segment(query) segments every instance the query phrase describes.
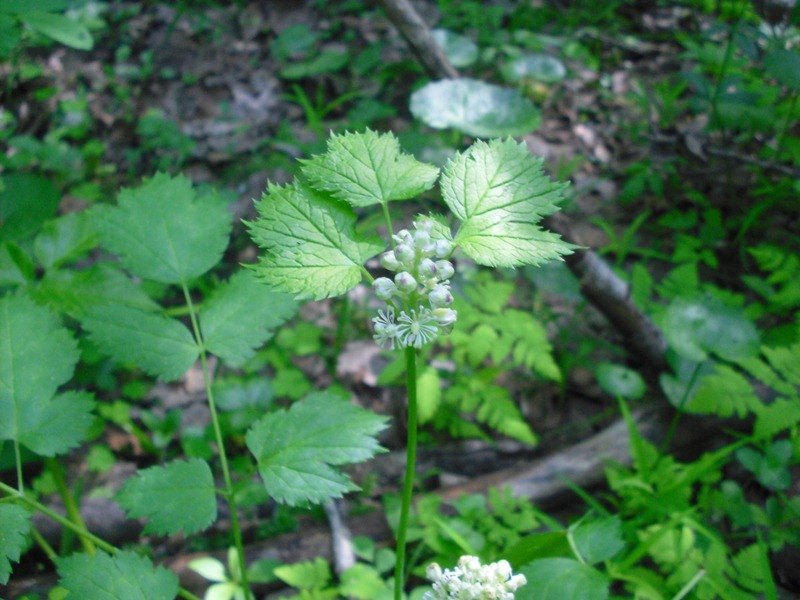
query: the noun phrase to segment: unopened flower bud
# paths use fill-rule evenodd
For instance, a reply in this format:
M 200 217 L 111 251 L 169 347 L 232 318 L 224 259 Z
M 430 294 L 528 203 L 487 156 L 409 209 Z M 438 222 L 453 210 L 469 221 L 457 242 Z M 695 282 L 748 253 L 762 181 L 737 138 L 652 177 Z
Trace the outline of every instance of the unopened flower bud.
M 385 277 L 381 277 L 374 280 L 373 285 L 374 290 L 377 297 L 382 300 L 387 301 L 397 292 L 397 287 L 391 279 Z
M 432 219 L 425 217 L 421 217 L 416 220 L 414 224 L 415 228 L 419 231 L 423 231 L 429 234 L 433 232 L 434 223 Z
M 431 241 L 431 237 L 429 232 L 422 230 L 417 230 L 414 234 L 414 244 L 417 249 L 421 250 L 427 246 Z
M 415 291 L 417 287 L 417 283 L 413 276 L 408 271 L 404 271 L 397 274 L 394 279 L 397 289 L 404 293 L 409 293 Z
M 441 329 L 443 333 L 448 333 L 452 328 L 457 319 L 457 311 L 449 308 L 437 308 L 433 310 L 433 315 Z
M 415 251 L 412 245 L 404 243 L 401 243 L 395 248 L 394 253 L 396 258 L 402 266 L 413 261 L 415 257 Z
M 413 237 L 411 233 L 407 230 L 403 229 L 393 236 L 393 238 L 397 244 L 405 244 L 413 247 Z
M 431 307 L 435 308 L 439 308 L 450 305 L 453 301 L 453 298 L 448 286 L 443 284 L 437 284 L 429 294 L 428 297 Z
M 452 242 L 446 239 L 440 239 L 436 240 L 434 253 L 437 258 L 444 258 L 448 256 L 452 253 L 453 247 Z
M 444 281 L 449 279 L 453 276 L 454 272 L 454 268 L 452 264 L 448 261 L 444 260 L 438 260 L 435 264 L 437 275 L 440 281 Z
M 430 258 L 425 258 L 420 261 L 418 268 L 418 274 L 422 280 L 429 279 L 437 275 L 437 269 L 435 264 Z
M 397 271 L 400 267 L 400 263 L 397 258 L 394 251 L 389 251 L 380 256 L 380 263 L 385 269 L 393 271 Z

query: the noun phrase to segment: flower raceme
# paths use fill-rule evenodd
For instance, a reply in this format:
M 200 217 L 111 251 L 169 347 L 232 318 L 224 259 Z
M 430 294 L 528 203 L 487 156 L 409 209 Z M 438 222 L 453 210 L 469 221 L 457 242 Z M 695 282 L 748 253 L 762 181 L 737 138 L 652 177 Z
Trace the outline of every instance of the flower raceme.
M 377 316 L 373 318 L 375 341 L 383 348 L 410 347 L 419 348 L 434 341 L 440 334 L 450 333 L 457 317 L 457 312 L 448 306 L 453 302 L 449 281 L 454 273 L 454 267 L 447 259 L 453 251 L 453 244 L 431 218 L 421 217 L 414 222 L 414 232 L 404 229 L 392 237 L 396 246 L 379 257 L 381 265 L 388 270 L 396 273 L 393 278 L 381 277 L 374 280 L 373 288 L 377 297 L 387 303 L 387 310 L 380 310 Z

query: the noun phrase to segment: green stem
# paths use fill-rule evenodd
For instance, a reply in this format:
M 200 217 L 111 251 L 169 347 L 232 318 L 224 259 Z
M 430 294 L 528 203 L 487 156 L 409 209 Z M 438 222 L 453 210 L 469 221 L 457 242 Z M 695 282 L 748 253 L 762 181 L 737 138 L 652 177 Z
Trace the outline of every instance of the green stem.
M 51 562 L 55 564 L 58 558 L 58 555 L 52 547 L 44 538 L 33 525 L 30 530 L 33 538 L 36 543 L 42 550 L 46 555 Z
M 792 98 L 787 114 L 780 132 L 777 139 L 775 154 L 776 159 L 780 160 L 780 154 L 782 150 L 785 137 L 793 120 L 792 118 L 794 114 L 798 99 L 800 94 L 795 93 Z
M 216 405 L 211 385 L 211 380 L 207 357 L 194 306 L 187 285 L 182 282 L 182 287 L 187 306 L 195 339 L 200 349 L 201 368 L 214 432 L 220 460 L 225 486 L 225 494 L 230 510 L 232 531 L 240 568 L 240 580 L 245 593 L 246 600 L 250 600 L 252 596 L 248 580 L 241 530 L 238 517 L 238 508 L 231 477 Z
M 69 519 L 79 527 L 84 530 L 88 530 L 81 515 L 77 504 L 73 495 L 69 489 L 65 480 L 62 466 L 54 458 L 48 458 L 45 463 L 47 471 L 49 472 L 53 480 L 64 505 Z M 96 549 L 92 541 L 84 537 L 80 537 L 81 544 L 89 555 L 94 556 Z
M 381 205 L 385 222 L 387 229 L 387 235 L 392 243 L 392 247 L 396 246 L 393 236 L 393 227 L 391 218 L 388 207 L 388 203 L 383 202 Z
M 722 130 L 722 123 L 718 108 L 718 102 L 721 94 L 725 74 L 727 73 L 733 54 L 735 37 L 737 33 L 747 4 L 743 1 L 740 6 L 740 11 L 728 34 L 723 61 L 717 73 L 717 79 L 711 101 L 712 123 Z
M 406 539 L 415 474 L 417 435 L 417 391 L 416 350 L 412 347 L 405 347 L 406 367 L 406 382 L 408 401 L 407 433 L 406 464 L 402 497 L 400 520 L 397 533 L 396 561 L 394 577 L 394 600 L 401 600 L 404 580 L 406 545 Z
M 27 496 L 22 494 L 12 487 L 0 482 L 0 490 L 16 500 L 20 501 L 28 506 L 32 509 L 45 515 L 82 538 L 84 537 L 92 541 L 95 546 L 112 555 L 117 553 L 119 549 L 85 529 L 80 527 L 68 519 L 37 501 Z M 187 590 L 180 588 L 178 595 L 187 600 L 200 600 L 199 598 Z M 55 557 L 55 553 L 51 548 L 52 553 Z M 45 551 L 50 557 L 50 552 Z
M 682 398 L 678 406 L 676 406 L 676 412 L 672 419 L 670 426 L 659 448 L 659 452 L 663 454 L 670 447 L 683 413 L 683 408 L 689 397 L 689 394 L 699 374 L 701 363 L 697 363 L 694 368 Z
M 17 489 L 20 494 L 24 494 L 24 480 L 23 476 L 21 456 L 20 445 L 18 441 L 15 438 L 13 442 L 15 456 L 15 460 L 17 479 Z

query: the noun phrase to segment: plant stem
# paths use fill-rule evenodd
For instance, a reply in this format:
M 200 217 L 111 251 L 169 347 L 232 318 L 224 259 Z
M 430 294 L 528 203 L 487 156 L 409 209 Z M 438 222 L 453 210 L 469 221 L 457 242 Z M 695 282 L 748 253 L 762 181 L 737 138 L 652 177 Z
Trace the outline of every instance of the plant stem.
M 20 445 L 18 441 L 15 438 L 13 442 L 15 456 L 15 460 L 17 479 L 17 489 L 20 494 L 24 494 L 24 481 L 23 476 L 21 456 Z
M 35 526 L 31 526 L 30 532 L 34 540 L 39 546 L 46 555 L 51 562 L 55 564 L 56 560 L 58 559 L 58 555 L 52 547 L 44 538 L 38 531 Z
M 62 466 L 54 458 L 47 458 L 45 464 L 47 470 L 52 477 L 58 492 L 64 504 L 69 519 L 83 530 L 87 530 L 74 497 L 67 485 L 65 480 Z M 84 549 L 89 555 L 94 556 L 96 549 L 92 541 L 84 537 L 79 538 Z
M 392 222 L 387 203 L 382 203 L 381 205 L 385 222 L 387 229 L 387 236 L 391 241 L 394 248 L 396 244 L 393 237 L 393 227 Z
M 405 347 L 406 367 L 406 382 L 408 401 L 406 462 L 401 508 L 401 512 L 397 535 L 396 560 L 394 579 L 394 600 L 400 600 L 402 596 L 405 568 L 406 538 L 415 474 L 417 435 L 417 391 L 416 350 L 412 347 Z
M 240 568 L 240 580 L 245 593 L 246 600 L 250 600 L 252 596 L 248 580 L 241 530 L 238 517 L 238 508 L 234 491 L 218 415 L 211 384 L 211 380 L 207 357 L 194 306 L 187 285 L 182 281 L 182 287 L 187 306 L 195 339 L 200 349 L 200 357 L 201 367 L 208 403 L 225 485 L 225 494 L 230 510 L 232 531 Z
M 780 160 L 780 154 L 782 150 L 785 137 L 789 129 L 796 106 L 800 94 L 794 93 L 785 119 L 777 138 L 775 154 L 776 160 Z

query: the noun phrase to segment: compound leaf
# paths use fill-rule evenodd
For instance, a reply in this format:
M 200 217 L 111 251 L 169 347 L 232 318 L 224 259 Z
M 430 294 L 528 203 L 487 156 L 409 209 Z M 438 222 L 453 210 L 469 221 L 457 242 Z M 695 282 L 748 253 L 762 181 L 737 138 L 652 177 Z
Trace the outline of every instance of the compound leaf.
M 572 252 L 573 246 L 561 240 L 558 235 L 542 229 L 536 224 L 545 216 L 557 211 L 565 185 L 552 182 L 542 171 L 542 159 L 535 159 L 523 144 L 508 140 L 479 141 L 447 163 L 441 182 L 443 198 L 451 210 L 462 222 L 454 241 L 469 256 L 482 265 L 491 266 L 514 267 L 526 264 L 538 265 Z
M 60 577 L 60 585 L 68 591 L 71 597 L 87 600 L 174 600 L 178 592 L 178 577 L 163 567 L 154 567 L 149 559 L 129 551 L 121 551 L 112 556 L 100 551 L 93 556 L 77 554 L 58 560 L 58 570 Z
M 13 440 L 34 445 L 30 449 L 48 454 L 67 449 L 76 444 L 75 430 L 69 431 L 56 428 L 53 433 L 54 437 L 42 445 L 39 433 L 44 425 L 41 419 L 51 417 L 60 412 L 61 401 L 53 408 L 53 397 L 58 387 L 70 379 L 79 356 L 76 343 L 70 334 L 47 309 L 39 306 L 26 296 L 7 296 L 0 299 L 0 369 L 0 440 Z
M 391 200 L 400 200 L 414 197 L 433 186 L 439 174 L 439 168 L 419 161 L 412 156 L 401 151 L 397 138 L 391 133 L 380 134 L 368 129 L 362 133 L 345 133 L 341 135 L 332 135 L 328 141 L 327 152 L 303 162 L 302 172 L 314 188 L 330 192 L 335 197 L 357 207 L 386 203 Z
M 225 207 L 213 196 L 198 197 L 189 180 L 183 176 L 172 177 L 159 173 L 135 189 L 123 189 L 119 194 L 117 206 L 98 207 L 93 213 L 93 224 L 106 248 L 119 255 L 123 265 L 133 273 L 143 278 L 170 284 L 181 283 L 201 275 L 218 263 L 226 247 L 231 226 L 231 217 Z
M 11 572 L 11 561 L 17 562 L 25 546 L 28 533 L 30 529 L 30 513 L 22 507 L 12 504 L 1 504 L 0 509 L 0 584 L 4 585 L 8 582 Z
M 85 437 L 94 419 L 92 412 L 95 405 L 92 394 L 88 392 L 69 391 L 58 395 L 36 412 L 27 412 L 21 419 L 24 425 L 19 441 L 38 454 L 45 456 L 52 456 L 63 453 L 78 445 Z
M 164 315 L 126 306 L 101 306 L 89 307 L 83 320 L 83 325 L 89 332 L 90 338 L 105 353 L 120 363 L 136 365 L 151 375 L 167 381 L 177 379 L 183 375 L 197 358 L 198 349 L 191 334 L 183 324 Z
M 361 281 L 363 263 L 383 249 L 383 245 L 357 237 L 354 231 L 355 215 L 351 208 L 342 202 L 319 193 L 306 186 L 295 183 L 287 186 L 271 185 L 257 204 L 259 218 L 249 224 L 250 234 L 254 241 L 268 252 L 256 267 L 256 273 L 272 286 L 303 298 L 321 299 L 345 293 Z
M 207 349 L 221 358 L 230 365 L 236 367 L 240 366 L 255 353 L 255 349 L 271 337 L 273 330 L 291 318 L 299 307 L 296 302 L 290 295 L 276 291 L 258 281 L 254 273 L 246 269 L 233 276 L 228 282 L 217 289 L 203 305 L 200 317 L 200 322 L 204 343 Z
M 595 564 L 613 557 L 624 549 L 625 543 L 622 532 L 622 524 L 620 519 L 617 515 L 587 522 L 580 521 L 572 526 L 570 530 L 575 546 L 586 564 Z
M 320 503 L 357 488 L 350 478 L 334 467 L 368 459 L 381 449 L 374 436 L 385 427 L 385 418 L 353 405 L 347 400 L 328 392 L 316 392 L 297 402 L 287 410 L 268 414 L 253 426 L 246 437 L 248 447 L 258 461 L 259 471 L 269 494 L 278 501 L 292 505 L 307 503 Z
M 217 515 L 217 508 L 213 476 L 209 465 L 201 459 L 194 458 L 187 461 L 176 460 L 164 466 L 157 466 L 138 471 L 135 477 L 128 480 L 117 495 L 117 500 L 131 518 L 148 518 L 144 532 L 162 535 L 170 535 L 183 531 L 186 535 L 204 530 L 213 523 Z

